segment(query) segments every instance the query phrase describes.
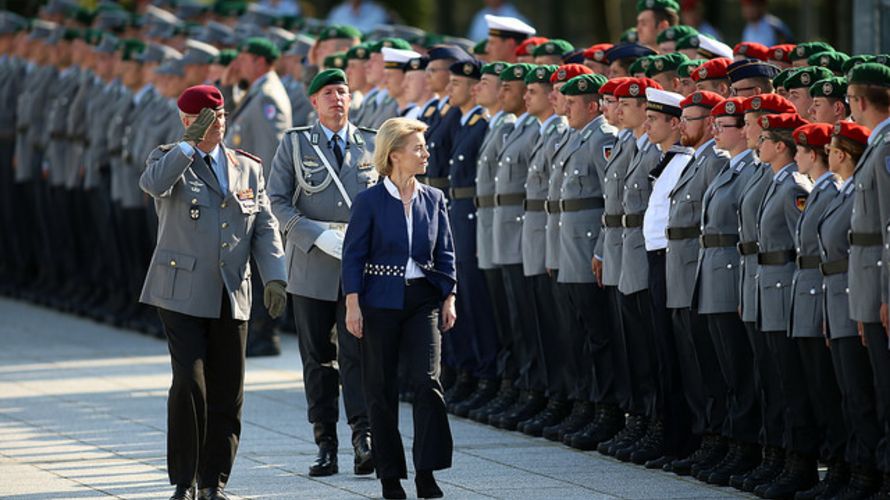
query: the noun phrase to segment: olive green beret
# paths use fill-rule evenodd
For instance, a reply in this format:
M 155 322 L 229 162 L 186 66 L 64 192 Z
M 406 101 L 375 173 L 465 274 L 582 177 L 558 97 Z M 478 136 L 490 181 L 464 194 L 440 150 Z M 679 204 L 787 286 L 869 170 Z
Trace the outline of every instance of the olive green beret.
M 362 34 L 357 28 L 349 25 L 332 25 L 325 28 L 319 33 L 318 40 L 322 41 L 334 39 L 348 39 L 361 38 Z
M 783 83 L 783 87 L 788 90 L 799 88 L 808 88 L 816 81 L 832 77 L 833 73 L 829 69 L 818 66 L 807 66 L 798 69 L 790 74 Z
M 550 39 L 550 40 L 535 47 L 531 54 L 534 57 L 554 55 L 561 56 L 574 50 L 574 46 L 566 40 L 558 39 Z
M 631 75 L 635 75 L 638 73 L 643 73 L 645 74 L 651 64 L 653 59 L 658 56 L 644 56 L 639 58 L 630 65 L 627 72 Z
M 694 49 L 697 50 L 700 45 L 699 34 L 690 34 L 676 40 L 675 49 L 676 50 Z
M 826 43 L 822 42 L 806 42 L 799 44 L 795 47 L 790 56 L 792 61 L 803 59 L 807 59 L 812 55 L 817 53 L 836 50 L 833 47 Z
M 474 45 L 472 52 L 473 55 L 482 55 L 486 54 L 487 46 L 487 40 L 483 40 Z
M 842 77 L 832 77 L 817 81 L 809 87 L 809 93 L 811 97 L 826 97 L 844 99 L 846 95 L 847 87 L 847 80 Z
M 269 60 L 276 60 L 280 55 L 280 50 L 272 41 L 267 38 L 261 37 L 252 37 L 246 39 L 239 47 L 240 51 L 263 57 Z
M 125 39 L 120 41 L 121 59 L 123 61 L 134 61 L 138 55 L 145 50 L 146 44 L 138 39 Z
M 695 59 L 693 60 L 688 60 L 680 65 L 677 70 L 678 75 L 682 78 L 690 78 L 693 71 L 700 66 L 708 61 L 708 59 Z
M 343 70 L 334 68 L 321 70 L 312 80 L 307 91 L 307 95 L 313 95 L 327 85 L 336 84 L 343 84 L 348 86 L 347 76 Z
M 647 10 L 668 10 L 676 13 L 680 13 L 680 6 L 676 0 L 638 0 L 636 6 L 638 13 Z
M 541 65 L 532 68 L 526 74 L 524 80 L 526 84 L 539 83 L 550 84 L 550 78 L 556 70 L 558 66 L 554 65 Z
M 413 50 L 409 42 L 401 38 L 395 38 L 391 37 L 389 38 L 385 38 L 370 45 L 370 51 L 373 53 L 380 53 L 383 47 L 405 50 Z
M 848 76 L 848 83 L 851 85 L 855 84 L 864 85 L 869 85 L 885 87 L 890 87 L 890 67 L 874 62 L 868 62 L 856 66 L 851 70 Z
M 772 79 L 772 83 L 775 88 L 784 88 L 784 84 L 788 77 L 799 68 L 790 67 L 792 68 L 786 68 L 782 70 Z
M 824 51 L 811 55 L 807 60 L 808 65 L 813 66 L 819 66 L 827 68 L 837 74 L 843 74 L 843 64 L 851 58 L 845 53 L 834 51 Z
M 345 69 L 347 61 L 347 57 L 346 52 L 339 52 L 326 56 L 323 61 L 323 68 L 330 68 Z
M 212 63 L 217 64 L 224 66 L 228 66 L 237 56 L 238 52 L 233 49 L 222 49 L 216 57 Z
M 346 53 L 346 60 L 368 60 L 370 57 L 370 50 L 367 43 L 364 43 L 351 47 Z
M 601 74 L 581 74 L 570 79 L 560 88 L 560 92 L 565 95 L 588 95 L 598 93 L 600 88 L 609 80 Z
M 842 66 L 842 73 L 847 74 L 855 66 L 867 62 L 873 62 L 876 56 L 864 54 L 859 55 L 855 55 L 849 58 Z
M 524 82 L 527 74 L 535 68 L 535 65 L 527 63 L 519 63 L 510 65 L 501 72 L 499 76 L 501 81 L 519 81 Z
M 699 33 L 694 27 L 686 25 L 678 25 L 669 27 L 657 35 L 657 43 L 659 44 L 670 41 L 676 41 L 688 35 L 699 34 Z
M 508 63 L 501 61 L 496 61 L 484 65 L 481 70 L 481 74 L 484 75 L 488 74 L 498 76 L 510 65 Z
M 887 66 L 890 66 L 890 54 L 879 54 L 874 57 L 873 62 Z
M 631 28 L 626 30 L 621 34 L 619 38 L 620 42 L 632 43 L 636 43 L 638 40 L 638 34 L 636 28 Z
M 649 65 L 645 72 L 646 76 L 651 78 L 652 77 L 663 72 L 678 71 L 681 64 L 689 61 L 689 58 L 683 54 L 678 52 L 674 52 L 652 57 Z

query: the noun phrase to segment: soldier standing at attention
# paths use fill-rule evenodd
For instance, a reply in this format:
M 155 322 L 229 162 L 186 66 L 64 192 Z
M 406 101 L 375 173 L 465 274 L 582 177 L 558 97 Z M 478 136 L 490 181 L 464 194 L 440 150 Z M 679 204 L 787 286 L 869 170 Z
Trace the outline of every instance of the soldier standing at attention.
M 277 221 L 273 217 L 266 194 L 262 166 L 256 157 L 222 145 L 225 123 L 222 94 L 212 85 L 188 88 L 177 100 L 185 133 L 180 143 L 161 146 L 152 151 L 138 185 L 154 198 L 159 220 L 159 235 L 140 301 L 157 307 L 164 326 L 173 365 L 173 380 L 168 399 L 168 472 L 171 484 L 177 485 L 173 500 L 193 500 L 196 480 L 201 499 L 228 499 L 223 490 L 229 478 L 240 436 L 247 325 L 251 308 L 252 285 L 249 258 L 252 254 L 264 282 L 263 300 L 272 318 L 282 314 L 286 303 L 284 258 Z
M 240 72 L 239 77 L 249 84 L 249 89 L 229 118 L 231 126 L 227 131 L 226 142 L 237 148 L 242 148 L 264 161 L 264 176 L 270 177 L 269 170 L 279 142 L 283 136 L 285 130 L 292 126 L 292 108 L 287 92 L 274 69 L 274 64 L 281 54 L 279 48 L 267 38 L 253 37 L 246 40 L 241 44 L 238 58 L 234 63 Z M 248 345 L 248 356 L 279 355 L 280 343 L 273 324 L 265 314 L 259 301 L 255 299 Z
M 373 130 L 357 127 L 349 122 L 350 92 L 345 73 L 337 68 L 319 72 L 308 87 L 308 94 L 319 119 L 313 126 L 290 129 L 282 140 L 274 159 L 269 184 L 269 193 L 273 211 L 281 224 L 288 264 L 288 292 L 292 297 L 308 404 L 308 419 L 313 425 L 319 455 L 308 471 L 311 476 L 328 476 L 338 472 L 336 424 L 339 416 L 339 389 L 341 384 L 348 423 L 352 429 L 352 442 L 355 450 L 354 473 L 369 474 L 374 471 L 368 419 L 361 383 L 360 342 L 346 330 L 344 297 L 340 285 L 340 270 L 343 241 L 353 198 L 378 180 L 372 164 L 375 134 Z M 331 331 L 335 326 L 337 335 L 332 338 Z

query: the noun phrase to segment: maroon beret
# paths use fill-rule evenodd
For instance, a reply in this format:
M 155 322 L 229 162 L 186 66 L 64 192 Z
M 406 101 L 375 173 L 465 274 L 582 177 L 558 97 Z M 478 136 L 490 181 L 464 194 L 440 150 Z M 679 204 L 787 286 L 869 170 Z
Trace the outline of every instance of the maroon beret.
M 177 103 L 178 108 L 184 113 L 194 115 L 199 114 L 203 108 L 209 108 L 213 110 L 223 109 L 224 101 L 222 94 L 215 86 L 207 85 L 198 85 L 186 89 L 179 97 Z

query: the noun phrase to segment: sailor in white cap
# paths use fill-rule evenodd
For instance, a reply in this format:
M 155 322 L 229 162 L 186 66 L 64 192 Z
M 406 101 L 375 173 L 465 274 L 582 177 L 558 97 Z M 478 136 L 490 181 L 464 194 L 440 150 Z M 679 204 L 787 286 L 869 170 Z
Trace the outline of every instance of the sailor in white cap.
M 515 50 L 522 41 L 536 33 L 535 29 L 521 20 L 514 17 L 507 17 L 491 15 L 485 16 L 488 27 L 488 40 L 486 48 L 487 56 L 493 61 L 516 62 Z
M 381 50 L 384 62 L 384 85 L 390 96 L 398 103 L 397 116 L 404 116 L 412 110 L 417 104 L 408 101 L 404 86 L 405 73 L 408 67 L 409 62 L 413 59 L 420 58 L 420 54 L 412 50 L 383 47 Z M 384 121 L 392 116 L 381 116 L 373 126 L 374 128 L 378 128 Z
M 698 39 L 699 42 L 697 52 L 701 56 L 710 59 L 721 57 L 731 59 L 733 59 L 733 48 L 715 39 L 708 36 L 699 34 Z

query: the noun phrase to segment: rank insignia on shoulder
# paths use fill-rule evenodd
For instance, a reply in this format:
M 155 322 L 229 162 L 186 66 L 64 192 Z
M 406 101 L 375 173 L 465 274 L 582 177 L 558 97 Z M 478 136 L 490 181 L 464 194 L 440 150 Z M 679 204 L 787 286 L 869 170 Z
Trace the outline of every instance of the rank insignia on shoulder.
M 582 136 L 582 138 L 585 142 L 591 136 L 593 131 L 589 129 L 587 130 L 586 130 Z
M 175 144 L 164 144 L 166 145 L 162 145 L 158 146 L 158 150 L 159 149 L 163 152 L 168 152 L 174 148 Z
M 424 118 L 428 118 L 432 116 L 434 113 L 436 108 L 432 105 L 428 107 L 424 113 Z
M 253 154 L 248 152 L 241 149 L 236 149 L 235 151 L 240 154 L 246 156 L 251 159 L 257 162 L 262 163 L 262 162 L 261 158 Z
M 302 159 L 302 164 L 304 167 L 313 168 L 320 166 L 319 162 L 313 157 L 308 157 L 304 156 Z
M 795 206 L 796 206 L 798 210 L 802 212 L 805 208 L 806 206 L 807 196 L 803 195 L 800 195 L 796 197 L 795 202 Z
M 360 132 L 356 131 L 353 135 L 353 140 L 355 144 L 360 146 L 364 144 L 364 140 Z
M 473 116 L 472 116 L 469 121 L 468 124 L 469 126 L 473 126 L 480 120 L 481 116 L 482 115 L 477 114 Z

